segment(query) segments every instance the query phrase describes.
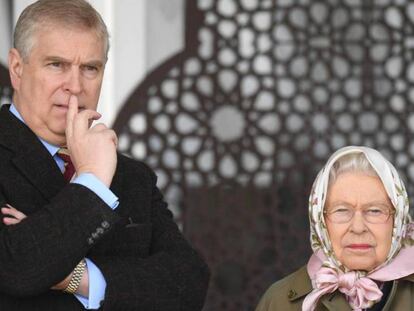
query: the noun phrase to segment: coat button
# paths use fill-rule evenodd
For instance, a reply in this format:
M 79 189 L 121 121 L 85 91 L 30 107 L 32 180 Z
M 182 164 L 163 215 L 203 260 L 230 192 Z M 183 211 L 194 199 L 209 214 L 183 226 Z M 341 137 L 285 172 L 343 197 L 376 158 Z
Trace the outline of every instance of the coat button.
M 297 296 L 297 293 L 293 290 L 289 290 L 288 294 L 288 298 L 291 299 L 292 299 Z

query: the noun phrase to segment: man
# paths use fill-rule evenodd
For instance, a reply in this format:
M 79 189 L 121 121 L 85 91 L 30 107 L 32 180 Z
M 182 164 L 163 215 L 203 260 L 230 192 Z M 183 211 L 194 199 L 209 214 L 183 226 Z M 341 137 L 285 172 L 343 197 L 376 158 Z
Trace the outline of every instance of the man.
M 117 138 L 114 132 L 101 123 L 90 127 L 91 121 L 101 118 L 96 111 L 109 45 L 106 27 L 98 13 L 84 0 L 41 0 L 26 8 L 18 20 L 14 36 L 14 47 L 9 54 L 9 70 L 14 93 L 12 106 L 2 106 L 0 113 L 0 202 L 2 218 L 0 225 L 0 310 L 80 310 L 89 309 L 114 310 L 201 310 L 208 283 L 208 269 L 202 260 L 181 235 L 156 185 L 156 176 L 146 166 L 116 153 Z

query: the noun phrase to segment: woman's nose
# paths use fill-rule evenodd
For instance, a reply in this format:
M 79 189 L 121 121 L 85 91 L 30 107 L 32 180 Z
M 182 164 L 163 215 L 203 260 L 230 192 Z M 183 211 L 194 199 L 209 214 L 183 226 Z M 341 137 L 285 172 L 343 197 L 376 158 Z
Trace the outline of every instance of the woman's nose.
M 355 233 L 361 233 L 367 230 L 366 222 L 364 218 L 363 213 L 360 211 L 355 211 L 354 215 L 350 222 L 350 230 L 351 230 Z

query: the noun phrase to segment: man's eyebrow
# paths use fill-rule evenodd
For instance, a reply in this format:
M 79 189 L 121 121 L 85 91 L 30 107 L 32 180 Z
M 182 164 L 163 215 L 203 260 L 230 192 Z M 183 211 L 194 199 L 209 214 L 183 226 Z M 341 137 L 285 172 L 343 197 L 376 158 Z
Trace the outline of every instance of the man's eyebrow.
M 98 60 L 91 60 L 93 61 L 89 61 L 81 64 L 84 66 L 88 66 L 99 67 L 97 68 L 103 67 L 103 62 Z
M 70 63 L 70 60 L 66 59 L 62 57 L 56 56 L 46 56 L 44 59 L 45 62 L 55 62 Z M 103 67 L 103 62 L 99 60 L 92 60 L 81 64 L 83 66 L 91 66 L 100 68 Z
M 47 56 L 44 58 L 45 62 L 62 62 L 67 63 L 70 61 L 66 59 L 58 56 Z

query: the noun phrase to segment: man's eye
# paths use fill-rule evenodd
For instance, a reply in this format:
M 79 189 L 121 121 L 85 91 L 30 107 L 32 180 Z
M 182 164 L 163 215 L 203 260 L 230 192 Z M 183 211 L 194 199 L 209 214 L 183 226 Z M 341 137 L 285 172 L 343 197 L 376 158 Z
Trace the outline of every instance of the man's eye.
M 85 66 L 85 69 L 88 71 L 96 71 L 99 69 L 97 67 L 93 66 Z
M 51 62 L 53 63 L 49 63 L 49 66 L 58 68 L 62 67 L 62 63 L 58 62 Z

